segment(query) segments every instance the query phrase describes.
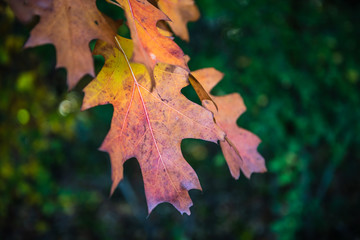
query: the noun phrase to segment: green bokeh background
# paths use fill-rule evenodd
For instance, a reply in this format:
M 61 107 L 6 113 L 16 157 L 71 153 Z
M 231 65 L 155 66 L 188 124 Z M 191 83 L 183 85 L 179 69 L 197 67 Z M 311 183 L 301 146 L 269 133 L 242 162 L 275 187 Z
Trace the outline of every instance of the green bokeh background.
M 198 174 L 204 192 L 190 191 L 194 203 L 191 216 L 181 216 L 169 203 L 160 204 L 148 218 L 140 169 L 134 158 L 125 164 L 125 178 L 113 196 L 108 198 L 111 183 L 109 155 L 97 150 L 109 130 L 113 106 L 100 106 L 84 112 L 79 111 L 83 95 L 80 89 L 92 79 L 86 76 L 74 91 L 67 92 L 65 69 L 55 70 L 55 48 L 50 45 L 29 49 L 22 48 L 35 22 L 25 26 L 19 23 L 6 3 L 0 3 L 0 239 L 252 239 L 360 239 L 360 180 L 358 172 L 360 168 L 360 95 L 360 53 L 359 42 L 360 1 L 326 0 L 281 1 L 265 0 L 236 0 L 230 1 L 196 0 L 203 17 L 197 22 L 189 24 L 191 43 L 176 40 L 191 58 L 189 65 L 192 71 L 211 66 L 225 73 L 225 78 L 213 92 L 219 95 L 238 91 L 244 99 L 248 110 L 238 121 L 239 125 L 257 134 L 262 140 L 259 150 L 266 160 L 268 172 L 264 174 L 254 174 L 250 181 L 243 176 L 237 181 L 232 179 L 218 145 L 198 140 L 185 140 L 182 144 L 184 156 Z M 100 9 L 113 16 L 122 16 L 121 11 L 101 1 L 97 1 Z M 103 59 L 95 57 L 97 72 L 101 67 Z M 188 97 L 194 99 L 191 89 L 184 89 Z M 124 35 L 129 34 L 125 27 L 119 30 Z

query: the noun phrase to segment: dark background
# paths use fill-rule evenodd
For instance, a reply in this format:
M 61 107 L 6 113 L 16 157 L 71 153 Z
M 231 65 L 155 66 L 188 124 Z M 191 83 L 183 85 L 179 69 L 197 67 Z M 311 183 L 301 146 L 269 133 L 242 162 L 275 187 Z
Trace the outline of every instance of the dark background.
M 360 123 L 359 68 L 360 52 L 360 5 L 359 1 L 325 0 L 282 1 L 266 0 L 196 0 L 203 17 L 197 22 L 189 24 L 191 40 L 190 44 L 176 40 L 191 58 L 189 65 L 192 70 L 213 66 L 227 75 L 213 92 L 219 95 L 238 91 L 243 97 L 248 109 L 238 121 L 239 125 L 257 134 L 262 140 L 259 150 L 266 160 L 268 172 L 264 174 L 254 174 L 250 181 L 242 175 L 238 181 L 232 179 L 218 145 L 197 140 L 184 140 L 182 144 L 184 156 L 198 174 L 204 192 L 190 191 L 194 203 L 191 216 L 182 216 L 168 203 L 160 204 L 148 218 L 140 169 L 134 158 L 125 164 L 125 178 L 112 197 L 108 198 L 111 183 L 109 155 L 97 150 L 109 129 L 113 106 L 102 106 L 80 113 L 82 98 L 81 88 L 92 79 L 86 76 L 74 91 L 67 92 L 65 69 L 55 69 L 55 48 L 50 45 L 29 49 L 22 48 L 37 20 L 25 26 L 18 22 L 5 1 L 0 3 L 0 239 L 245 239 L 360 239 L 360 177 Z M 122 16 L 121 11 L 98 0 L 99 8 L 112 16 Z M 97 71 L 101 68 L 102 58 L 95 57 Z M 185 93 L 192 99 L 194 93 L 187 89 Z M 120 31 L 125 36 L 129 32 L 123 27 Z

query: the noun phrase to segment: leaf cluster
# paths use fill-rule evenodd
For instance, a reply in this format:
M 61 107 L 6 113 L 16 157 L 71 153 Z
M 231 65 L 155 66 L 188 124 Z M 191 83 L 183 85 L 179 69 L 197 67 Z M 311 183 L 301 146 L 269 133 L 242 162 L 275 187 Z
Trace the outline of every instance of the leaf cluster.
M 191 214 L 189 209 L 192 204 L 188 191 L 192 189 L 201 189 L 200 183 L 195 172 L 182 156 L 180 146 L 182 139 L 195 138 L 213 142 L 219 141 L 233 178 L 239 178 L 241 169 L 248 179 L 252 173 L 266 171 L 264 160 L 256 150 L 260 141 L 254 134 L 238 127 L 236 123 L 237 118 L 245 111 L 245 106 L 239 94 L 232 94 L 224 96 L 214 96 L 210 94 L 211 89 L 221 80 L 223 74 L 212 68 L 191 71 L 188 66 L 188 58 L 174 41 L 173 33 L 188 42 L 189 36 L 186 24 L 199 18 L 199 12 L 193 1 L 177 0 L 159 0 L 153 4 L 145 0 L 125 0 L 107 1 L 115 7 L 122 8 L 126 17 L 126 26 L 130 29 L 131 40 L 117 35 L 117 29 L 121 23 L 110 18 L 99 11 L 94 0 L 81 0 L 73 2 L 66 2 L 59 0 L 37 0 L 23 1 L 9 0 L 9 4 L 21 21 L 27 22 L 35 15 L 40 15 L 40 20 L 31 33 L 24 47 L 32 47 L 48 43 L 54 44 L 57 56 L 57 67 L 66 67 L 69 90 L 74 88 L 85 74 L 95 76 L 92 54 L 88 45 L 91 40 L 98 39 L 93 54 L 105 56 L 105 63 L 101 71 L 84 89 L 83 110 L 99 105 L 113 104 L 114 112 L 110 130 L 100 149 L 109 153 L 111 160 L 113 185 L 111 195 L 123 177 L 123 165 L 128 158 L 136 157 L 141 167 L 149 213 L 160 203 L 169 202 L 182 213 Z M 191 102 L 182 95 L 181 89 L 190 84 L 194 88 L 203 106 Z

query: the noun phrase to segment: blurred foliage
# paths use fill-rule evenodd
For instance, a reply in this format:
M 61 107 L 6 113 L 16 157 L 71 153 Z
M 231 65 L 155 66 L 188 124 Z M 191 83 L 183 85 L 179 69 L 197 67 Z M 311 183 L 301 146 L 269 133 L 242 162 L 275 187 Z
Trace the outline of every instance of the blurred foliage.
M 360 213 L 360 180 L 357 171 L 360 167 L 360 95 L 360 56 L 359 39 L 360 5 L 359 1 L 323 0 L 286 1 L 246 0 L 223 1 L 209 0 L 196 0 L 203 16 L 198 22 L 190 24 L 191 42 L 187 44 L 176 40 L 192 59 L 189 64 L 192 70 L 213 66 L 227 75 L 213 93 L 220 95 L 233 92 L 240 92 L 249 110 L 239 120 L 239 125 L 257 134 L 263 141 L 259 149 L 267 161 L 268 173 L 253 175 L 250 181 L 243 176 L 237 181 L 232 179 L 218 145 L 197 140 L 185 140 L 182 145 L 184 156 L 197 172 L 204 192 L 190 191 L 194 204 L 191 216 L 182 216 L 169 204 L 160 204 L 148 218 L 140 170 L 135 158 L 125 163 L 125 178 L 112 198 L 107 198 L 111 182 L 109 156 L 97 150 L 109 129 L 112 112 L 112 106 L 102 106 L 80 113 L 82 95 L 81 88 L 92 79 L 86 76 L 74 91 L 67 93 L 65 69 L 55 70 L 55 49 L 50 45 L 25 50 L 21 49 L 37 19 L 27 26 L 20 25 L 6 3 L 0 2 L 0 229 L 1 239 L 212 239 L 359 239 L 358 217 Z M 99 0 L 99 8 L 114 17 L 119 13 Z M 100 69 L 103 62 L 101 58 L 95 57 L 96 69 Z M 125 27 L 118 30 L 124 35 L 129 35 Z

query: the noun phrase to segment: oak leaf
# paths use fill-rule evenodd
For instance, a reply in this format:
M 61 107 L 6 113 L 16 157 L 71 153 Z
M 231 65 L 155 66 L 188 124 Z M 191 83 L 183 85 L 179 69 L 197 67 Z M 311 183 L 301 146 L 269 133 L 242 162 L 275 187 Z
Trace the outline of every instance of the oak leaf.
M 187 64 L 184 58 L 184 54 L 180 47 L 169 37 L 162 35 L 157 28 L 157 23 L 161 20 L 169 21 L 169 18 L 161 11 L 151 4 L 146 0 L 116 0 L 124 10 L 127 19 L 131 34 L 131 37 L 134 43 L 134 52 L 133 61 L 144 64 L 151 75 L 155 66 L 155 65 L 160 62 L 178 66 L 188 70 Z
M 158 0 L 158 7 L 171 19 L 168 23 L 175 34 L 185 41 L 189 41 L 189 33 L 186 25 L 190 21 L 195 21 L 199 19 L 200 13 L 198 9 L 193 0 Z
M 89 45 L 90 41 L 94 39 L 100 39 L 110 43 L 114 41 L 114 36 L 116 36 L 116 26 L 115 22 L 98 11 L 94 0 L 81 0 L 73 1 L 53 0 L 53 8 L 48 8 L 39 12 L 40 17 L 40 21 L 31 32 L 31 35 L 24 47 L 30 47 L 50 43 L 54 44 L 56 48 L 57 58 L 57 67 L 66 67 L 68 74 L 68 85 L 70 89 L 74 87 L 81 78 L 86 74 L 94 75 L 93 59 L 91 53 Z
M 147 70 L 142 64 L 128 62 L 131 57 L 132 41 L 117 37 L 121 51 L 104 43 L 98 44 L 95 48 L 95 54 L 102 54 L 105 58 L 105 63 L 103 68 L 96 78 L 84 89 L 85 94 L 82 109 L 87 109 L 91 107 L 111 103 L 114 108 L 113 117 L 110 130 L 100 149 L 109 153 L 111 160 L 113 185 L 111 190 L 111 194 L 123 177 L 123 165 L 126 160 L 133 157 L 137 159 L 141 168 L 149 213 L 159 204 L 163 202 L 169 202 L 182 213 L 190 214 L 191 199 L 188 193 L 190 189 L 201 189 L 199 181 L 195 172 L 182 156 L 180 145 L 182 140 L 186 138 L 195 138 L 215 142 L 224 139 L 224 134 L 213 121 L 213 114 L 204 108 L 190 101 L 181 94 L 181 89 L 188 85 L 187 77 L 188 72 L 182 68 L 171 65 L 158 63 L 154 69 L 154 74 L 157 84 L 151 91 L 151 79 Z
M 30 22 L 32 18 L 36 15 L 40 15 L 43 12 L 47 10 L 51 10 L 53 6 L 53 0 L 8 0 L 9 5 L 13 11 L 15 15 L 21 22 L 26 23 Z
M 236 121 L 243 112 L 245 112 L 246 108 L 240 94 L 235 93 L 223 96 L 215 96 L 211 95 L 211 97 L 218 106 L 218 110 L 216 110 L 213 104 L 206 100 L 202 101 L 204 106 L 214 113 L 214 118 L 219 127 L 226 133 L 226 140 L 220 143 L 223 153 L 232 175 L 236 180 L 240 177 L 240 168 L 244 174 L 248 179 L 253 172 L 266 172 L 265 162 L 262 156 L 257 152 L 257 148 L 260 143 L 260 140 L 257 136 L 250 132 L 237 126 Z M 223 74 L 213 68 L 208 68 L 192 72 L 208 93 L 220 82 L 223 77 Z

